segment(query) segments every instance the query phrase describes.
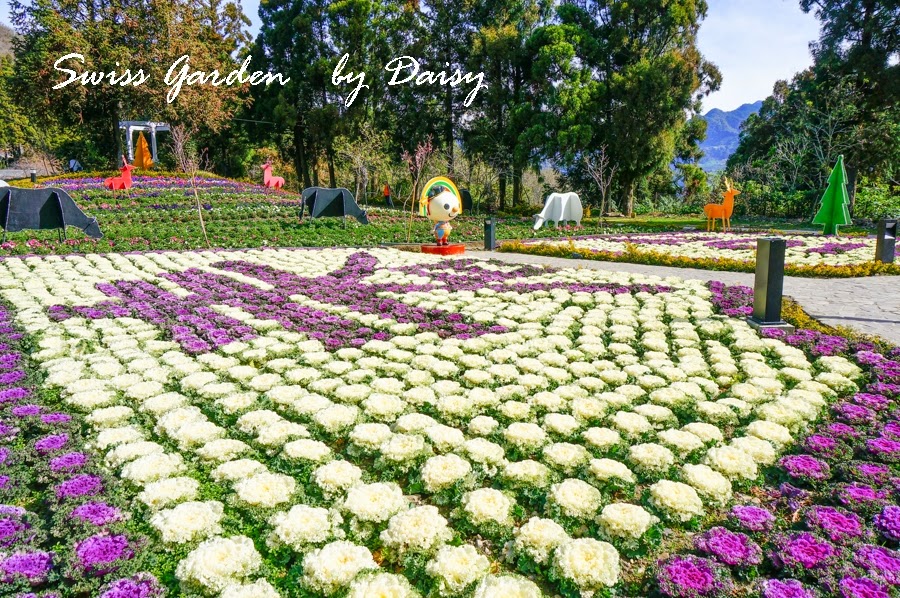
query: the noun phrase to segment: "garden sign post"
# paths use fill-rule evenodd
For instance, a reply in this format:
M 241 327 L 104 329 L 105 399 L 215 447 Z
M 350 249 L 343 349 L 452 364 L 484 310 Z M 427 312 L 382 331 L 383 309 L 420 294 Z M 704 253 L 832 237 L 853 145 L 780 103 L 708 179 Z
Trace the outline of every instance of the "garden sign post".
M 847 177 L 843 161 L 843 156 L 839 156 L 837 161 L 828 181 L 828 186 L 822 198 L 820 207 L 813 220 L 813 224 L 819 224 L 824 226 L 823 235 L 837 235 L 837 227 L 852 224 L 848 208 L 849 198 L 846 185 Z
M 752 314 L 748 319 L 748 323 L 755 329 L 775 328 L 793 331 L 795 328 L 781 319 L 781 309 L 783 289 L 786 240 L 779 238 L 760 238 L 757 243 L 756 266 L 754 290 L 753 310 Z

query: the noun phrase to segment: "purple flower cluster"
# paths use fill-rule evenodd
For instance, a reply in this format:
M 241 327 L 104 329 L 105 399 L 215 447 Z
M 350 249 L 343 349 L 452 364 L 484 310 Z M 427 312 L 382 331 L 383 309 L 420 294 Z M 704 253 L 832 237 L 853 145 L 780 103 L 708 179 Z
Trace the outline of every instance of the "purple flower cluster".
M 712 560 L 689 555 L 683 556 L 678 555 L 667 559 L 657 564 L 657 581 L 660 591 L 663 595 L 675 598 L 715 597 L 728 595 L 732 589 L 732 584 L 726 569 Z
M 806 249 L 806 254 L 817 253 L 823 255 L 837 255 L 845 253 L 855 249 L 866 247 L 866 243 L 860 242 L 833 242 L 823 244 L 822 246 Z
M 900 349 L 880 354 L 872 344 L 805 330 L 786 335 L 781 331 L 768 334 L 803 350 L 811 357 L 840 354 L 852 359 L 862 368 L 869 380 L 862 391 L 834 403 L 830 411 L 830 421 L 822 422 L 803 439 L 796 454 L 786 455 L 778 462 L 777 474 L 789 480 L 770 492 L 772 510 L 752 505 L 734 506 L 727 519 L 728 528 L 764 548 L 764 560 L 756 567 L 761 574 L 759 593 L 763 598 L 812 598 L 823 595 L 845 598 L 884 598 L 900 596 L 900 468 Z M 745 289 L 710 283 L 719 311 L 740 309 Z M 732 568 L 733 575 L 742 575 L 742 568 L 719 556 L 722 549 L 710 546 L 709 538 L 726 536 L 716 527 L 695 538 L 695 549 Z M 751 302 L 747 295 L 744 306 Z
M 833 542 L 844 543 L 857 540 L 864 535 L 866 531 L 863 520 L 856 514 L 845 510 L 827 506 L 814 506 L 807 511 L 806 522 L 808 527 L 821 533 L 827 537 Z
M 762 598 L 815 598 L 816 594 L 812 590 L 805 587 L 800 581 L 793 579 L 787 579 L 783 580 L 775 579 L 766 579 L 761 583 L 760 594 Z
M 145 573 L 141 573 L 131 577 L 117 580 L 108 584 L 101 589 L 100 598 L 162 598 L 165 594 L 165 590 L 160 585 L 156 578 L 151 575 Z
M 402 294 L 439 288 L 452 292 L 487 288 L 499 291 L 529 292 L 565 289 L 575 292 L 609 292 L 614 294 L 644 292 L 667 292 L 669 287 L 645 285 L 551 283 L 515 281 L 520 278 L 544 272 L 533 267 L 523 266 L 512 270 L 492 271 L 478 266 L 476 260 L 455 261 L 450 268 L 445 264 L 405 266 L 396 270 L 406 273 L 426 275 L 434 281 L 427 284 L 368 283 L 363 280 L 375 273 L 377 258 L 362 251 L 350 256 L 344 266 L 323 276 L 306 278 L 268 266 L 239 261 L 216 263 L 215 268 L 245 275 L 270 284 L 278 290 L 264 290 L 229 277 L 197 269 L 163 275 L 192 294 L 181 298 L 147 281 L 121 281 L 98 285 L 98 289 L 115 299 L 90 306 L 51 306 L 49 316 L 60 321 L 76 315 L 92 319 L 129 316 L 146 320 L 162 327 L 189 353 L 206 352 L 224 344 L 256 338 L 254 329 L 210 308 L 210 304 L 222 304 L 242 309 L 261 318 L 274 320 L 287 330 L 302 332 L 320 341 L 331 351 L 350 346 L 360 346 L 370 340 L 388 340 L 392 334 L 364 326 L 357 322 L 292 302 L 287 298 L 293 295 L 304 295 L 320 302 L 344 306 L 353 311 L 392 319 L 402 324 L 414 324 L 418 330 L 435 332 L 441 337 L 468 338 L 485 334 L 505 332 L 506 328 L 467 321 L 462 315 L 438 309 L 423 309 L 382 295 L 386 292 Z
M 818 482 L 826 480 L 831 477 L 830 467 L 828 463 L 809 455 L 802 454 L 798 455 L 789 455 L 782 458 L 778 463 L 790 477 L 796 480 L 811 482 Z
M 78 445 L 81 422 L 74 422 L 71 415 L 53 410 L 33 400 L 36 395 L 30 388 L 15 384 L 28 378 L 28 358 L 16 348 L 22 336 L 13 332 L 11 313 L 0 304 L 0 372 L 14 368 L 22 375 L 0 380 L 0 499 L 10 498 L 13 503 L 27 504 L 33 501 L 32 490 L 40 489 L 49 512 L 44 517 L 18 506 L 0 505 L 0 594 L 23 596 L 59 596 L 47 589 L 70 590 L 71 595 L 97 595 L 105 582 L 109 586 L 103 595 L 120 598 L 128 596 L 155 598 L 163 594 L 154 577 L 145 575 L 108 584 L 110 574 L 134 557 L 134 542 L 118 530 L 125 519 L 121 511 L 107 502 L 95 500 L 107 492 L 103 477 L 92 470 L 90 454 L 69 448 Z
M 109 535 L 99 534 L 87 538 L 77 544 L 75 549 L 75 553 L 78 560 L 78 566 L 86 572 L 102 575 L 114 570 L 123 562 L 135 556 L 128 539 L 125 535 Z
M 737 505 L 732 508 L 729 514 L 730 519 L 735 526 L 750 532 L 763 532 L 770 531 L 773 527 L 775 523 L 775 516 L 767 509 L 760 507 L 749 505 Z
M 744 317 L 752 314 L 753 289 L 749 287 L 740 285 L 735 285 L 727 286 L 723 283 L 716 281 L 709 282 L 709 288 L 712 293 L 712 302 L 715 307 L 724 314 L 733 317 Z
M 711 556 L 723 564 L 736 567 L 746 567 L 758 565 L 762 562 L 762 550 L 756 543 L 745 534 L 731 531 L 722 527 L 714 527 L 695 537 L 693 542 L 698 550 Z

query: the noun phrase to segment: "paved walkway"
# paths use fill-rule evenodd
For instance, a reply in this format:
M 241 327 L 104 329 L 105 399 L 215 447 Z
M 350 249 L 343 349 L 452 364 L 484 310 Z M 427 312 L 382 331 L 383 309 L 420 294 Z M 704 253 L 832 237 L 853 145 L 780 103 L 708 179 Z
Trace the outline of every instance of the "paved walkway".
M 877 335 L 900 345 L 900 275 L 842 279 L 824 279 L 785 277 L 784 294 L 798 301 L 809 314 L 827 324 L 850 326 L 864 333 Z M 583 267 L 609 271 L 620 271 L 653 275 L 664 277 L 675 276 L 686 279 L 719 280 L 728 284 L 741 284 L 753 287 L 754 273 L 726 272 L 578 259 L 554 258 L 534 255 L 477 251 L 468 251 L 469 255 L 514 263 L 550 265 L 558 267 Z

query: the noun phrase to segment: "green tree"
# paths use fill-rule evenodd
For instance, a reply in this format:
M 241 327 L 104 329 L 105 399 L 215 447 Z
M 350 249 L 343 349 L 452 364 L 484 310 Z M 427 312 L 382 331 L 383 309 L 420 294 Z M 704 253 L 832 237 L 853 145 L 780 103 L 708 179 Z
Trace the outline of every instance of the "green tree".
M 52 88 L 66 77 L 53 71 L 53 65 L 59 58 L 71 53 L 82 54 L 84 63 L 72 58 L 65 66 L 76 72 L 123 73 L 127 68 L 135 75 L 139 69 L 152 81 L 162 82 L 169 67 L 182 54 L 190 54 L 190 69 L 230 71 L 237 65 L 233 56 L 242 42 L 234 35 L 246 21 L 236 3 L 171 1 L 166 0 L 13 0 L 11 4 L 12 18 L 17 31 L 14 87 L 17 94 L 28 98 L 28 114 L 43 128 L 57 123 L 62 127 L 79 126 L 92 144 L 104 148 L 111 164 L 118 164 L 122 153 L 121 135 L 118 125 L 120 120 L 142 118 L 188 122 L 200 128 L 219 129 L 239 105 L 242 90 L 233 86 L 193 88 L 185 87 L 173 104 L 166 101 L 167 88 L 162 85 L 109 85 L 86 85 L 76 82 L 59 89 Z
M 583 181 L 585 176 L 579 172 L 580 154 L 606 145 L 617 169 L 617 188 L 627 213 L 633 216 L 635 192 L 643 180 L 672 161 L 689 114 L 699 111 L 701 97 L 718 88 L 721 77 L 717 68 L 703 58 L 696 45 L 696 35 L 707 8 L 704 0 L 640 0 L 633 2 L 613 2 L 609 0 L 592 0 L 584 2 L 560 5 L 557 10 L 558 23 L 548 26 L 540 35 L 542 42 L 535 65 L 547 80 L 543 90 L 555 116 L 547 144 L 547 154 L 571 170 L 570 175 Z
M 20 147 L 27 145 L 33 141 L 35 132 L 28 118 L 11 92 L 12 87 L 10 83 L 13 77 L 13 63 L 11 58 L 7 56 L 0 56 L 0 154 L 5 154 L 13 156 L 17 155 Z
M 513 206 L 522 200 L 522 172 L 529 167 L 538 168 L 542 142 L 539 123 L 540 99 L 536 96 L 532 69 L 530 41 L 536 30 L 548 17 L 549 3 L 536 0 L 502 0 L 482 3 L 473 12 L 475 31 L 469 64 L 470 71 L 484 73 L 487 88 L 480 92 L 470 112 L 471 117 L 464 133 L 465 147 L 477 158 L 491 163 L 498 170 L 499 204 L 500 209 L 506 208 L 507 184 L 511 178 L 513 188 L 512 199 Z
M 837 235 L 837 226 L 853 224 L 848 210 L 849 200 L 846 183 L 846 172 L 844 168 L 843 156 L 839 156 L 828 182 L 828 186 L 822 198 L 820 207 L 813 219 L 813 224 L 819 224 L 824 226 L 823 234 L 828 235 Z

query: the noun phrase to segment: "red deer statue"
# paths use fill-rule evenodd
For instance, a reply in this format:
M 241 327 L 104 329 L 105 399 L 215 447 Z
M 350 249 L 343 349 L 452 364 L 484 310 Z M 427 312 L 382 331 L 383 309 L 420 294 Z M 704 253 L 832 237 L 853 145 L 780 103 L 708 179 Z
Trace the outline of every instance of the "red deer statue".
M 103 185 L 114 192 L 118 190 L 129 190 L 132 186 L 131 171 L 136 167 L 128 164 L 124 154 L 123 156 L 123 167 L 121 170 L 121 176 L 108 178 L 104 180 Z
M 271 163 L 265 163 L 262 167 L 264 175 L 264 185 L 268 188 L 279 189 L 283 187 L 285 180 L 281 177 L 275 177 L 271 175 L 272 167 Z

